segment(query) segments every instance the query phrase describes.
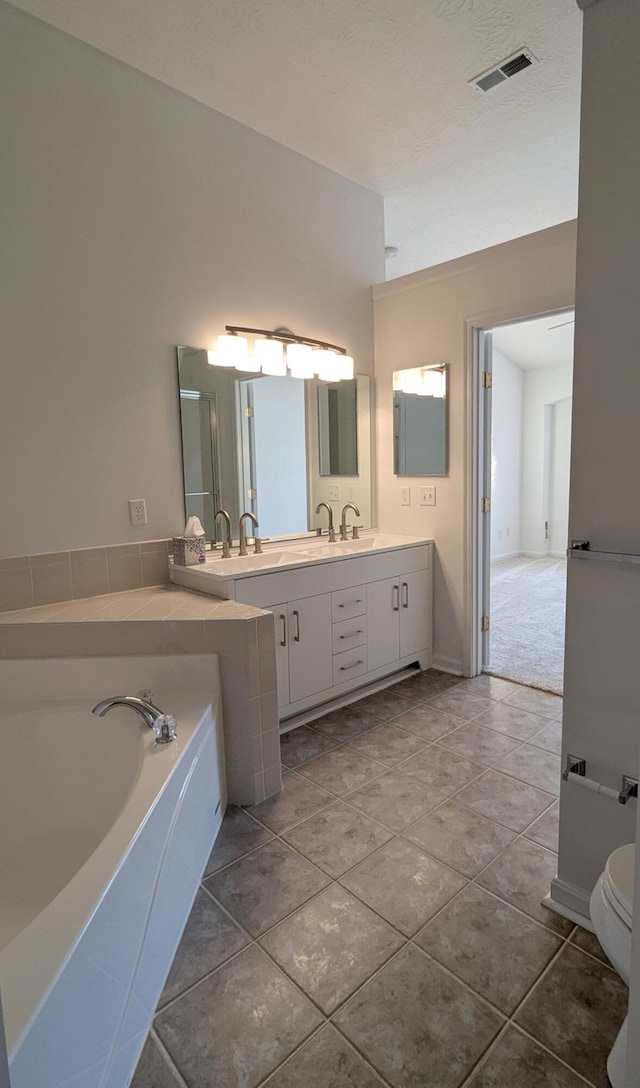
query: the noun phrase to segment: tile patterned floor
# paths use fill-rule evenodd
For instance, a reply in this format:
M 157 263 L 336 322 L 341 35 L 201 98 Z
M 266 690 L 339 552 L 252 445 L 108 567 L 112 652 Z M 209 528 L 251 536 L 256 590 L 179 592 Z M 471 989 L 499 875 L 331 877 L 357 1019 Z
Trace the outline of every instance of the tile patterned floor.
M 214 847 L 131 1088 L 338 1088 L 607 1088 L 605 1060 L 626 1011 L 627 992 L 594 937 L 539 905 L 556 867 L 561 699 L 488 676 L 465 681 L 431 670 L 282 737 L 283 789 L 280 795 L 248 810 L 230 809 Z

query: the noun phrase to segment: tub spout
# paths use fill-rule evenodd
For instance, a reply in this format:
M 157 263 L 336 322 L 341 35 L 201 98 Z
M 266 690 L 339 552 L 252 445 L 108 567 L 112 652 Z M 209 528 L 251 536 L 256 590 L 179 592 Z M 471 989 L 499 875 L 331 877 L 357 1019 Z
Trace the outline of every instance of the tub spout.
M 115 696 L 103 700 L 94 706 L 92 712 L 101 717 L 116 706 L 128 706 L 137 712 L 145 721 L 148 726 L 153 729 L 158 743 L 167 743 L 175 739 L 177 732 L 175 719 L 170 715 L 165 714 L 157 707 L 149 701 L 135 696 Z

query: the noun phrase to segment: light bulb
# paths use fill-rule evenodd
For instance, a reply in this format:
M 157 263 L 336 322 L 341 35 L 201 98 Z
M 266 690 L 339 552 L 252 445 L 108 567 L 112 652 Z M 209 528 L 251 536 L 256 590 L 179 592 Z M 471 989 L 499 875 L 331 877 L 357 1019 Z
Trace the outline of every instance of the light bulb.
M 287 346 L 287 363 L 292 377 L 303 379 L 313 378 L 315 373 L 313 356 L 316 354 L 309 345 L 296 343 L 292 343 Z
M 340 380 L 353 380 L 354 376 L 354 362 L 353 358 L 347 355 L 338 355 L 338 368 Z
M 328 349 L 318 349 L 313 352 L 314 368 L 320 380 L 330 382 L 336 382 L 340 380 L 340 356 Z
M 217 365 L 231 367 L 237 366 L 248 357 L 248 344 L 246 338 L 234 335 L 222 335 L 218 337 L 217 350 Z
M 254 356 L 261 366 L 263 373 L 274 376 L 285 376 L 287 371 L 286 362 L 284 356 L 282 343 L 277 340 L 265 338 L 257 338 L 254 344 Z

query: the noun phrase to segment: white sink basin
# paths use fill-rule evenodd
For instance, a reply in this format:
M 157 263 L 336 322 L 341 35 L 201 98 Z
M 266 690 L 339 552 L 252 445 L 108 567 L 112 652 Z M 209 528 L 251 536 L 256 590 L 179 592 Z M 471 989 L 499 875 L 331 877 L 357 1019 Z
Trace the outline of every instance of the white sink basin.
M 266 551 L 259 555 L 251 554 L 244 557 L 233 556 L 226 560 L 219 556 L 208 559 L 205 564 L 183 568 L 192 571 L 201 571 L 225 579 L 241 576 L 245 572 L 274 568 L 285 565 L 294 565 L 305 561 L 305 553 L 291 549 L 282 550 Z
M 341 541 L 339 540 L 334 543 L 313 543 L 304 548 L 304 553 L 309 559 L 332 558 L 360 552 L 367 552 L 373 550 L 383 550 L 398 547 L 404 547 L 415 541 L 411 538 L 392 534 L 379 533 L 373 535 L 354 540 Z

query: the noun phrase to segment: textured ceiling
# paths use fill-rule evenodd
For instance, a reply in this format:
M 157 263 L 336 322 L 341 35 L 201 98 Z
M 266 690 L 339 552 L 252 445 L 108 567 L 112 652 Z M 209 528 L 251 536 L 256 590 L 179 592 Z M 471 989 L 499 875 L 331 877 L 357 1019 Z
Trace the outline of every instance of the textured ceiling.
M 536 369 L 573 362 L 574 338 L 574 312 L 554 315 L 500 327 L 493 330 L 493 347 L 524 370 Z
M 398 257 L 388 262 L 389 279 L 576 216 L 581 35 L 582 18 L 574 0 L 134 0 L 15 0 L 13 4 L 345 176 L 385 195 L 387 244 L 398 246 Z M 526 44 L 542 63 L 483 95 L 466 82 Z

